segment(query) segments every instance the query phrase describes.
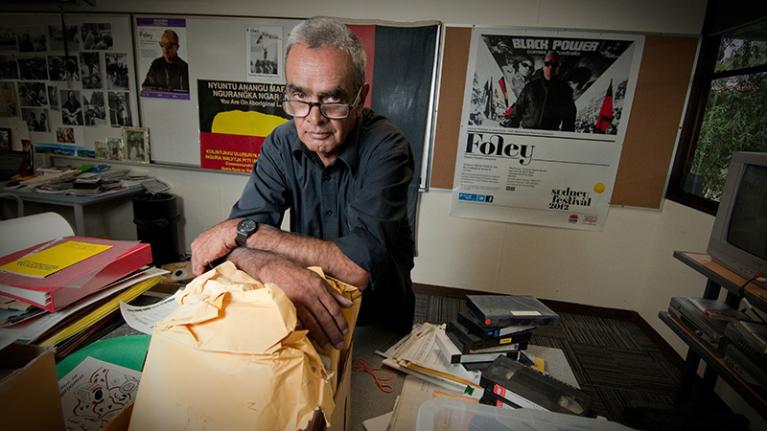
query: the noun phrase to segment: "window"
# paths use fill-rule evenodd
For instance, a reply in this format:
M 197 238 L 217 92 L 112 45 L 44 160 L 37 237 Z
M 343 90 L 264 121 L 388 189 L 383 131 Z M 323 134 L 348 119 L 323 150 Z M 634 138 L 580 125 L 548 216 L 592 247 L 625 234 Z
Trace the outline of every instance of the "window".
M 732 153 L 738 151 L 752 151 L 767 152 L 767 19 L 743 27 L 704 38 L 702 42 L 695 79 L 692 89 L 681 140 L 669 186 L 668 198 L 713 214 L 717 208 Z

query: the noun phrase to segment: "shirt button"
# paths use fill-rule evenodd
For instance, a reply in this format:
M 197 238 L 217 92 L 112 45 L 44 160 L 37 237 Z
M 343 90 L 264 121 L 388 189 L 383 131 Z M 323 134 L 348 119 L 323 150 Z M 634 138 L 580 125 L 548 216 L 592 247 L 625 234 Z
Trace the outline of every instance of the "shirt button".
M 322 181 L 328 181 L 330 178 L 329 174 L 323 174 L 322 177 Z

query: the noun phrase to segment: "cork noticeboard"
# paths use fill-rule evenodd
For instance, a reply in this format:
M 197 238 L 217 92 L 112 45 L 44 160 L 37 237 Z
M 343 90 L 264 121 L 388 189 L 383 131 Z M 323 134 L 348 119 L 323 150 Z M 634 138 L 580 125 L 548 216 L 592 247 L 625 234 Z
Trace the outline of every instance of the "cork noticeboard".
M 659 208 L 663 199 L 664 189 L 682 115 L 698 43 L 698 39 L 691 37 L 646 36 L 634 100 L 618 168 L 611 204 L 651 208 Z M 468 63 L 471 27 L 446 27 L 445 39 L 430 187 L 452 189 L 460 124 L 464 88 Z

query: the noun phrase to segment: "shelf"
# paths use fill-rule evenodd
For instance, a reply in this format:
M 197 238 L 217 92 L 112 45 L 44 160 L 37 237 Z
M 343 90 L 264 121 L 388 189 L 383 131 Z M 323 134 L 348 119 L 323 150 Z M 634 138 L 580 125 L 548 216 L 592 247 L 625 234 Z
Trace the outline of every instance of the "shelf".
M 740 297 L 744 296 L 744 286 L 748 280 L 738 275 L 714 260 L 711 256 L 705 253 L 701 253 L 680 251 L 675 251 L 673 255 L 674 257 L 697 271 L 705 276 L 710 280 L 718 285 L 723 287 L 728 291 Z
M 712 347 L 702 340 L 686 325 L 667 312 L 661 310 L 658 317 L 677 334 L 689 347 L 693 351 L 702 359 L 724 380 L 765 418 L 767 418 L 767 390 L 749 384 L 726 363 L 724 358 Z

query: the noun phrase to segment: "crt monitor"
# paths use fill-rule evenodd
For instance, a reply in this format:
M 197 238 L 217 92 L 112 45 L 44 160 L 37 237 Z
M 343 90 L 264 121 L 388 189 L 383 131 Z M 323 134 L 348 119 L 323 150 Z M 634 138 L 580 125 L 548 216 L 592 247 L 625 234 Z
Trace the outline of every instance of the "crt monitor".
M 708 252 L 712 258 L 749 281 L 756 276 L 767 277 L 767 153 L 749 152 L 738 152 L 733 154 L 708 246 Z

